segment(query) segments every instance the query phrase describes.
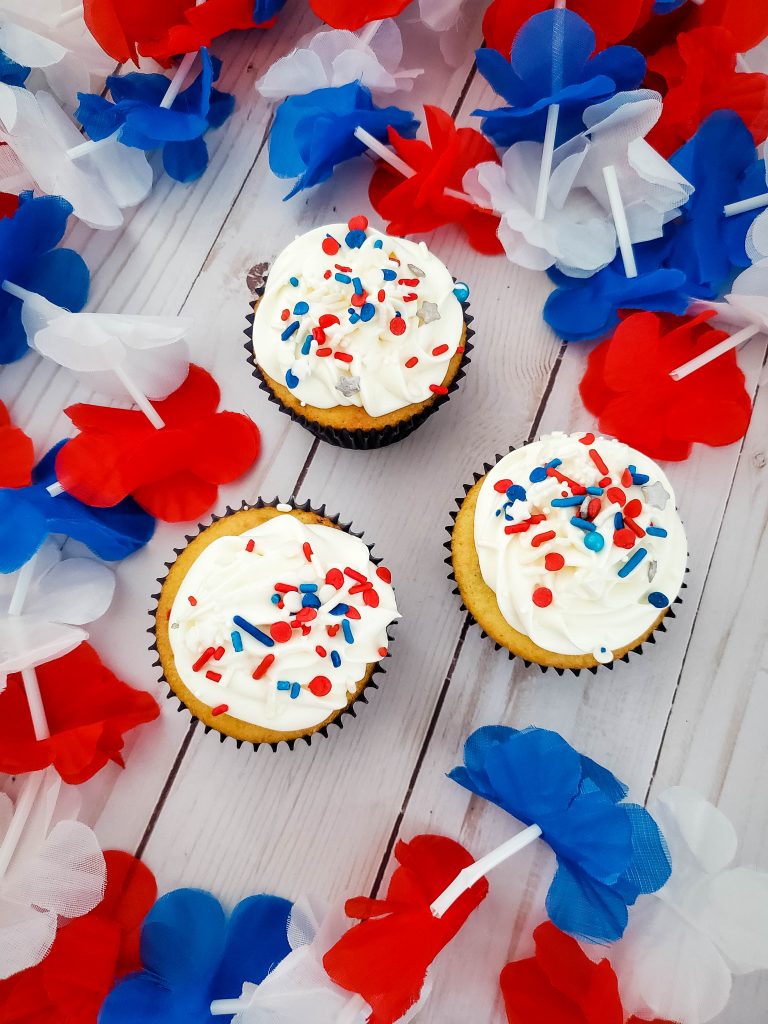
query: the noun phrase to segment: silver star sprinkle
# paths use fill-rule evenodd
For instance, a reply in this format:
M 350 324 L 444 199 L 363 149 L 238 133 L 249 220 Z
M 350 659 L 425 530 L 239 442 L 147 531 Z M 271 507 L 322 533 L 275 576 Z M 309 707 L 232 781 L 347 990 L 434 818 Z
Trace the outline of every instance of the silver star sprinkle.
M 419 307 L 417 315 L 421 323 L 425 325 L 441 319 L 437 304 L 429 301 L 423 301 Z
M 412 264 L 408 264 L 408 270 L 412 273 L 414 277 L 423 278 L 425 275 L 424 271 L 420 268 Z
M 246 277 L 247 286 L 252 295 L 257 295 L 264 286 L 266 282 L 267 273 L 270 265 L 266 262 L 261 262 L 252 266 L 248 271 Z
M 656 560 L 651 560 L 648 562 L 647 573 L 649 583 L 652 582 L 657 572 L 658 564 Z
M 665 489 L 660 481 L 656 481 L 652 484 L 642 486 L 642 491 L 645 501 L 653 507 L 661 510 L 665 509 L 667 502 L 671 496 Z
M 345 397 L 350 397 L 351 395 L 360 391 L 360 378 L 356 376 L 349 376 L 345 377 L 340 377 L 334 387 Z

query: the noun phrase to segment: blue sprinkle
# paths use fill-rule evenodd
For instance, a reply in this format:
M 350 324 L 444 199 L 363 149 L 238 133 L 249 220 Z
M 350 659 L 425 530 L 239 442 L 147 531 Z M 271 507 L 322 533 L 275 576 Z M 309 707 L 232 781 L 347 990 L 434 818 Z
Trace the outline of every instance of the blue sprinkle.
M 352 632 L 351 625 L 348 619 L 345 618 L 342 622 L 342 631 L 344 635 L 346 642 L 350 645 L 354 643 L 354 638 Z
M 604 492 L 604 488 L 597 486 L 591 486 L 586 488 L 587 493 L 593 495 L 602 495 Z
M 399 318 L 402 317 L 402 313 L 399 311 L 398 310 L 395 314 L 395 316 Z
M 293 276 L 289 279 L 291 285 L 295 287 L 299 287 L 299 280 L 297 277 Z
M 643 485 L 649 482 L 650 477 L 646 474 L 636 473 L 632 473 L 632 483 L 639 486 Z
M 254 638 L 260 641 L 265 646 L 270 648 L 274 646 L 274 640 L 268 635 L 263 632 L 247 620 L 236 614 L 233 618 L 234 624 Z
M 347 284 L 351 283 L 351 278 L 349 275 L 337 272 L 334 276 L 337 281 Z
M 341 656 L 336 650 L 332 651 L 330 656 L 332 664 L 335 668 L 340 667 L 341 663 Z
M 276 605 L 280 602 L 281 598 L 282 597 L 278 594 L 276 593 L 272 595 L 271 599 L 272 603 Z
M 291 682 L 284 680 L 279 680 L 276 685 L 277 691 L 285 691 L 291 689 Z
M 359 315 L 360 319 L 364 322 L 368 322 L 375 316 L 376 308 L 373 304 L 367 302 L 360 308 Z
M 302 607 L 320 608 L 321 604 L 320 599 L 315 594 L 307 593 L 302 598 Z
M 616 512 L 614 515 L 614 529 L 617 530 L 624 528 L 624 521 L 623 516 L 621 512 Z
M 652 536 L 662 537 L 667 537 L 668 535 L 667 531 L 661 527 L 650 526 L 646 528 L 646 533 Z
M 618 572 L 619 578 L 624 578 L 630 574 L 645 557 L 648 551 L 644 548 L 638 548 L 628 561 L 626 562 Z
M 582 530 L 591 532 L 596 530 L 594 523 L 588 521 L 577 517 L 571 517 L 570 523 L 574 526 Z
M 525 501 L 527 497 L 526 490 L 520 485 L 513 484 L 508 488 L 506 494 L 511 503 L 517 500 Z
M 373 243 L 373 248 L 378 249 L 382 249 L 383 247 L 383 242 L 380 238 Z
M 241 634 L 237 631 L 231 631 L 231 641 L 234 649 L 237 654 L 243 651 L 243 644 Z
M 365 231 L 360 229 L 356 229 L 348 232 L 345 237 L 345 244 L 350 248 L 354 249 L 361 248 L 367 238 Z
M 651 592 L 648 596 L 648 602 L 654 607 L 661 609 L 669 606 L 669 600 L 666 595 L 661 592 Z
M 294 307 L 293 311 L 294 315 L 303 315 L 309 312 L 309 306 L 307 302 L 303 301 L 299 301 Z
M 352 324 L 356 324 L 360 320 L 360 316 L 354 311 L 350 313 L 349 322 Z
M 582 505 L 582 500 L 581 496 L 572 496 L 572 497 L 552 499 L 551 504 L 554 507 L 567 507 Z
M 301 691 L 301 687 L 298 682 L 294 682 L 291 687 L 290 695 L 291 699 L 297 699 Z
M 299 321 L 293 321 L 289 326 L 285 328 L 281 334 L 282 341 L 287 341 L 299 328 Z
M 543 467 L 536 467 L 531 472 L 529 476 L 530 483 L 539 483 L 545 481 L 547 477 L 546 469 Z
M 456 282 L 453 292 L 457 299 L 461 302 L 467 301 L 470 294 L 470 288 L 465 282 Z
M 362 283 L 359 277 L 353 277 L 352 281 L 355 293 L 358 295 L 362 295 L 364 289 L 363 288 Z
M 396 280 L 397 274 L 394 270 L 388 269 L 383 269 L 382 272 L 384 280 L 390 281 L 392 280 Z
M 308 583 L 306 584 L 301 584 L 299 587 L 299 591 L 302 593 L 314 593 L 319 589 L 317 584 Z
M 330 609 L 330 614 L 336 616 L 344 616 L 349 609 L 349 606 L 345 604 L 337 604 L 334 608 Z
M 605 540 L 601 533 L 595 531 L 593 532 L 587 532 L 583 539 L 584 544 L 586 548 L 594 552 L 598 552 L 604 548 Z
M 297 387 L 299 383 L 299 379 L 289 368 L 286 372 L 285 377 L 286 384 L 288 388 L 293 389 Z
M 312 337 L 311 335 L 308 335 L 305 340 L 302 346 L 301 351 L 301 355 L 309 355 L 311 347 Z
M 562 463 L 562 459 L 556 458 L 545 464 L 545 468 L 558 468 Z

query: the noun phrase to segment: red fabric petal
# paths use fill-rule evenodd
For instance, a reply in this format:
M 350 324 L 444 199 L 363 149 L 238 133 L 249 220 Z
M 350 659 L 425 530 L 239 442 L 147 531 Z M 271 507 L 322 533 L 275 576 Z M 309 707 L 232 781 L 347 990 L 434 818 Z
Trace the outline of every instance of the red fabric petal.
M 0 488 L 18 488 L 26 486 L 31 482 L 31 474 L 34 463 L 34 451 L 31 439 L 19 428 L 13 427 L 6 406 L 0 401 Z
M 310 0 L 310 5 L 315 14 L 322 20 L 334 28 L 355 31 L 371 21 L 397 17 L 413 0 L 377 0 L 371 3 L 361 3 L 357 0 Z
M 603 0 L 569 0 L 568 7 L 587 21 L 595 32 L 598 50 L 623 41 L 638 27 L 644 23 L 652 11 L 654 0 L 622 0 L 616 3 L 607 3 Z M 487 45 L 508 57 L 515 36 L 524 23 L 533 15 L 552 8 L 552 0 L 493 0 L 485 13 L 483 21 L 483 33 Z
M 420 835 L 408 843 L 398 842 L 394 854 L 399 864 L 392 877 L 385 900 L 373 900 L 362 897 L 347 901 L 346 909 L 348 916 L 362 916 L 362 921 L 350 929 L 324 956 L 323 963 L 330 977 L 343 988 L 360 994 L 373 1009 L 368 1024 L 393 1024 L 418 1000 L 428 967 L 442 949 L 457 933 L 469 915 L 488 894 L 488 882 L 483 879 L 462 895 L 440 920 L 434 918 L 429 908 L 431 903 L 473 859 L 461 845 L 450 839 L 435 835 Z
M 10 193 L 0 192 L 0 218 L 11 217 L 15 214 L 19 204 L 19 196 Z M 4 142 L 0 145 L 6 145 Z
M 751 400 L 745 388 L 744 376 L 738 367 L 735 350 L 727 353 L 678 382 L 669 377 L 670 371 L 721 341 L 726 335 L 710 326 L 711 312 L 690 318 L 639 312 L 624 319 L 612 336 L 592 350 L 579 390 L 586 408 L 597 417 L 600 430 L 617 437 L 655 459 L 679 461 L 688 457 L 695 442 L 718 446 L 735 442 L 746 434 L 751 412 Z
M 20 673 L 9 674 L 7 688 L 0 695 L 0 772 L 15 774 L 36 770 L 52 765 L 66 783 L 79 784 L 90 778 L 110 760 L 122 765 L 121 751 L 124 744 L 123 734 L 134 727 L 153 720 L 159 715 L 158 705 L 149 693 L 135 689 L 119 679 L 103 665 L 96 651 L 86 642 L 63 657 L 38 666 L 36 672 L 51 735 L 45 740 L 36 740 Z
M 172 26 L 162 38 L 146 41 L 140 47 L 142 54 L 166 62 L 172 55 L 196 51 L 202 47 L 209 47 L 214 39 L 230 30 L 242 30 L 256 27 L 253 17 L 254 11 L 254 0 L 207 0 L 202 5 L 187 7 L 179 24 Z
M 145 52 L 144 47 L 166 36 L 174 27 L 183 21 L 186 10 L 195 6 L 194 0 L 165 0 L 159 4 L 154 0 L 84 0 L 84 18 L 88 29 L 105 52 L 121 63 L 132 59 L 138 65 L 138 51 Z
M 164 400 L 153 403 L 166 426 L 157 431 L 140 411 L 107 409 L 99 406 L 77 405 L 65 411 L 80 432 L 58 454 L 56 464 L 57 478 L 65 489 L 84 503 L 99 507 L 111 507 L 130 494 L 146 511 L 166 521 L 184 521 L 200 517 L 215 503 L 219 485 L 237 479 L 255 463 L 261 446 L 258 428 L 245 414 L 216 411 L 221 393 L 216 382 L 206 371 L 192 364 L 184 384 Z
M 768 36 L 768 5 L 750 0 L 708 0 L 704 3 L 696 3 L 691 0 L 670 14 L 653 16 L 640 21 L 637 30 L 627 42 L 641 50 L 649 59 L 666 47 L 680 34 L 704 27 L 715 27 L 727 29 L 731 34 L 736 52 L 742 53 L 755 47 Z

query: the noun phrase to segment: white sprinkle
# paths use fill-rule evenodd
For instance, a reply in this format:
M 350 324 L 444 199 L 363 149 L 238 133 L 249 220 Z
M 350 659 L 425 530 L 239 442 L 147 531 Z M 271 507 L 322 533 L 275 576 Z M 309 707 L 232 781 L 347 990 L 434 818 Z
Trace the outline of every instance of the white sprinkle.
M 276 505 L 276 509 L 281 512 L 288 512 L 292 511 L 292 506 L 288 504 L 284 503 L 279 503 Z

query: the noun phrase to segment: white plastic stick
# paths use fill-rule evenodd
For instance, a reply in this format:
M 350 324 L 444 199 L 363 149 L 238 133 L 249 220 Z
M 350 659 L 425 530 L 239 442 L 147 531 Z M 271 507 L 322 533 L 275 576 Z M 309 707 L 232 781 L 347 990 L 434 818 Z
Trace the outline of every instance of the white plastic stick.
M 762 324 L 750 324 L 728 338 L 673 370 L 669 374 L 673 380 L 679 381 L 746 341 L 764 329 Z
M 7 831 L 0 845 L 0 879 L 2 879 L 10 863 L 40 788 L 45 771 L 36 771 L 26 776 L 20 792 L 14 806 L 14 811 Z
M 361 42 L 366 46 L 370 46 L 375 36 L 382 24 L 382 20 L 375 20 L 368 23 L 361 31 L 358 37 Z
M 631 278 L 637 277 L 637 270 L 629 228 L 619 186 L 616 170 L 613 164 L 603 168 L 603 174 L 616 231 L 626 277 Z
M 240 998 L 232 998 L 230 999 L 218 999 L 211 1002 L 210 1007 L 210 1014 L 214 1016 L 223 1015 L 234 1015 L 248 1008 L 251 1000 Z
M 54 497 L 59 495 L 65 491 L 63 487 L 57 480 L 55 482 L 45 488 L 49 494 Z
M 460 871 L 456 878 L 430 906 L 433 916 L 441 918 L 460 896 L 494 868 L 536 840 L 543 832 L 537 824 L 532 824 L 525 829 L 479 860 Z
M 47 308 L 47 301 L 36 292 L 32 292 L 17 285 L 10 281 L 3 281 L 0 286 L 7 293 L 19 299 L 27 305 L 41 312 L 45 312 Z
M 728 217 L 734 216 L 742 213 L 768 206 L 768 192 L 752 197 L 751 197 L 725 205 L 723 209 L 724 215 Z
M 559 104 L 553 104 L 548 109 L 546 126 L 543 147 L 535 209 L 535 218 L 542 221 L 545 217 L 547 204 L 550 179 L 551 175 L 557 128 L 560 108 Z
M 123 367 L 118 365 L 114 367 L 114 372 L 130 395 L 133 400 L 150 422 L 157 429 L 163 429 L 165 424 L 162 419 L 148 399 L 138 387 Z
M 83 16 L 83 5 L 80 3 L 69 9 L 61 12 L 56 21 L 56 26 L 59 27 L 63 26 L 72 22 Z

